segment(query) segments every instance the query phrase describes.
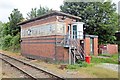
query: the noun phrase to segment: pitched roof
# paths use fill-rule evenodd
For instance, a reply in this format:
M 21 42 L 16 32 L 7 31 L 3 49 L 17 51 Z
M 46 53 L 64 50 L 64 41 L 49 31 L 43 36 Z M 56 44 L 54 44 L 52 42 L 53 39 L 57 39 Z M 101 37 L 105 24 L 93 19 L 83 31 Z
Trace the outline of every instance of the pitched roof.
M 18 25 L 22 25 L 30 22 L 44 18 L 50 16 L 54 15 L 65 16 L 75 19 L 80 19 L 78 20 L 82 19 L 80 17 L 69 14 L 58 11 L 51 11 L 47 13 L 38 17 L 33 18 L 22 22 L 18 23 Z

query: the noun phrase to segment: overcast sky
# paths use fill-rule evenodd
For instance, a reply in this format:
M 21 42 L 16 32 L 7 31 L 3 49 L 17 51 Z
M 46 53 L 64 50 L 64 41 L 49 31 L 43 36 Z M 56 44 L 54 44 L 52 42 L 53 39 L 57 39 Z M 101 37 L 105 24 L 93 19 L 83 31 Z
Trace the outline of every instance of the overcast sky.
M 26 14 L 30 11 L 31 11 L 31 8 L 36 8 L 34 7 L 39 8 L 40 5 L 45 7 L 45 6 L 51 9 L 52 8 L 54 10 L 60 10 L 59 7 L 62 3 L 63 5 L 63 0 L 0 0 L 0 21 L 5 22 L 9 21 L 8 20 L 8 17 L 14 8 L 18 8 L 18 10 L 22 13 L 24 18 L 26 18 Z M 120 0 L 114 0 L 112 1 L 118 5 L 118 1 L 120 1 Z

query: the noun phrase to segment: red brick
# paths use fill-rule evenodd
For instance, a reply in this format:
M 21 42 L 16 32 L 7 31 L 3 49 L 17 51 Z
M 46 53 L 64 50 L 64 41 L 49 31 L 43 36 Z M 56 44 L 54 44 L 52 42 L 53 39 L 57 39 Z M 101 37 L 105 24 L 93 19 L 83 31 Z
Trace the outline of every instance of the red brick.
M 88 37 L 86 37 L 84 41 L 85 42 L 84 46 L 85 44 L 84 48 L 85 52 L 86 55 L 90 55 L 90 38 Z
M 94 38 L 94 55 L 97 56 L 98 54 L 98 38 Z

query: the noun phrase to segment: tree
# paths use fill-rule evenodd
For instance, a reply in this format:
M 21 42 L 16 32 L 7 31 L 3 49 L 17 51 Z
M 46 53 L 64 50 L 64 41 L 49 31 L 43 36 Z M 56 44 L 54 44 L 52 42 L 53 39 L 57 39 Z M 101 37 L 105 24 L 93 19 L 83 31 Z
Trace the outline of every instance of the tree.
M 85 26 L 85 30 L 84 30 L 86 34 L 96 35 L 100 36 L 98 37 L 99 39 L 99 44 L 113 43 L 115 39 L 115 36 L 114 35 L 116 31 L 118 28 L 118 18 L 117 18 L 118 16 L 116 12 L 116 9 L 115 4 L 111 4 L 111 2 L 64 2 L 64 4 L 60 6 L 61 10 L 62 11 L 66 13 L 72 14 L 73 15 L 78 16 L 82 18 L 81 21 L 85 23 L 84 28 Z
M 120 13 L 118 16 L 118 31 L 120 31 Z
M 28 15 L 27 19 L 31 19 L 42 15 L 47 13 L 48 12 L 52 10 L 52 9 L 47 8 L 49 7 L 44 7 L 40 6 L 38 10 L 37 8 L 32 8 L 30 12 L 27 13 L 27 17 Z
M 26 19 L 31 19 L 37 17 L 37 8 L 32 8 L 30 12 L 27 13 L 28 18 Z
M 1 21 L 0 22 L 0 39 L 2 37 L 3 25 Z
M 41 7 L 41 5 L 37 11 L 37 16 L 39 16 L 45 14 L 53 9 L 49 9 L 48 7 Z
M 2 34 L 3 30 L 3 24 L 0 20 L 0 49 L 2 46 L 2 40 L 3 34 L 2 36 L 3 32 Z
M 10 22 L 9 22 L 2 24 L 3 28 L 3 29 L 1 33 L 1 34 L 3 37 L 9 34 L 10 35 L 11 34 L 10 27 Z
M 21 49 L 20 48 L 20 42 L 19 44 L 20 38 L 20 26 L 16 25 L 23 20 L 23 17 L 21 13 L 19 13 L 21 12 L 17 10 L 19 9 L 14 9 L 10 15 L 11 16 L 7 18 L 9 18 L 9 22 L 5 23 L 2 24 L 2 30 L 0 26 L 0 28 L 1 34 L 0 39 L 2 42 L 1 44 L 0 42 L 0 47 L 2 44 L 2 49 L 7 50 L 13 50 L 13 51 Z
M 19 32 L 20 32 L 20 26 L 16 25 L 23 20 L 23 17 L 21 13 L 19 13 L 21 12 L 17 10 L 19 9 L 14 9 L 10 15 L 9 20 L 9 24 L 11 35 L 14 36 Z

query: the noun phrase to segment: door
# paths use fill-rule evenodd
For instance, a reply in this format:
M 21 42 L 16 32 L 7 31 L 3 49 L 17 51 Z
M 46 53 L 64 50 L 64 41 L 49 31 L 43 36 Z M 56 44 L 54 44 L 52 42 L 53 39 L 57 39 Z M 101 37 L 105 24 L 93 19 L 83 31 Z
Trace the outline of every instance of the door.
M 77 25 L 73 25 L 72 32 L 73 36 L 72 34 L 73 38 L 73 39 L 77 39 Z
M 90 38 L 90 54 L 93 54 L 94 52 L 94 38 Z

